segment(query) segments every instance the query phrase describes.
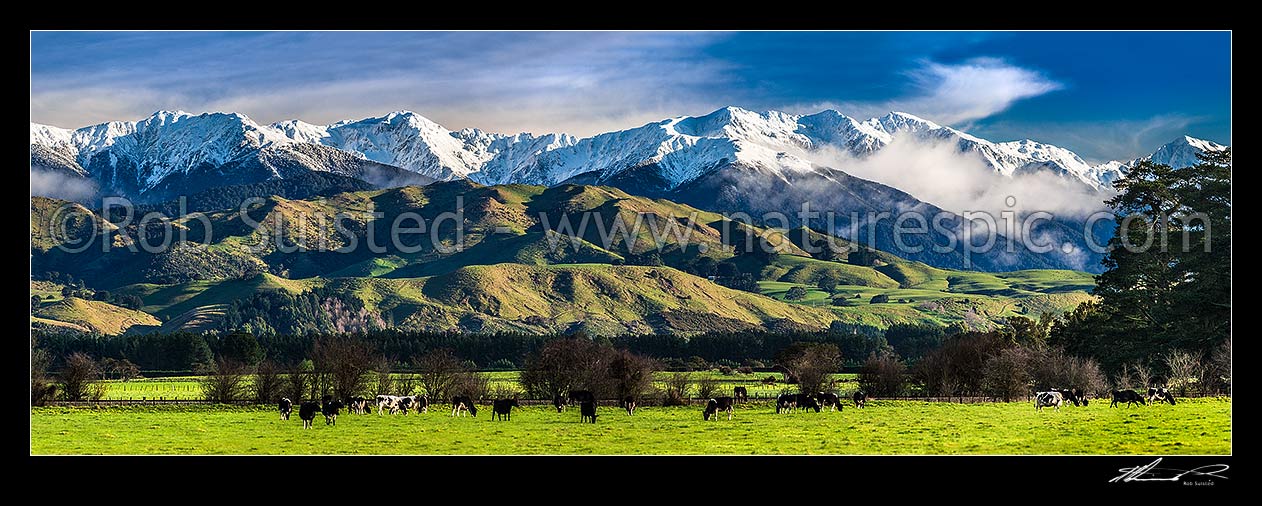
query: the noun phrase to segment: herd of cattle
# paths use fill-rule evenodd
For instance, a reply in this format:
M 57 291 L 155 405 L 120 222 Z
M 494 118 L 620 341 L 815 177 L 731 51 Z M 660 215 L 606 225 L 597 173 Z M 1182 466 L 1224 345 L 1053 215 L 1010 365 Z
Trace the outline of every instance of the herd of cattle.
M 431 404 L 427 395 L 405 396 L 379 395 L 372 399 L 355 396 L 340 401 L 327 394 L 321 402 L 309 401 L 300 403 L 299 414 L 305 428 L 310 428 L 317 414 L 323 414 L 327 425 L 336 425 L 336 419 L 342 409 L 357 414 L 369 414 L 374 407 L 380 416 L 386 413 L 407 415 L 409 411 L 425 414 Z M 834 411 L 843 409 L 841 398 L 834 393 L 802 394 L 785 393 L 776 398 L 775 408 L 777 414 L 792 412 L 799 409 L 820 412 L 824 408 Z M 578 404 L 580 412 L 580 423 L 596 423 L 598 405 L 593 392 L 585 390 L 571 390 L 567 396 L 556 395 L 551 402 L 559 414 L 569 405 Z M 1071 403 L 1076 406 L 1087 406 L 1089 401 L 1084 391 L 1076 388 L 1051 390 L 1035 393 L 1035 408 L 1039 411 L 1048 406 L 1058 410 L 1061 405 Z M 1173 393 L 1162 387 L 1148 388 L 1148 395 L 1144 396 L 1133 390 L 1116 390 L 1112 392 L 1112 408 L 1121 403 L 1127 405 L 1167 402 L 1174 406 L 1176 401 Z M 704 420 L 718 419 L 718 413 L 725 412 L 730 420 L 733 416 L 734 405 L 748 400 L 748 393 L 745 387 L 736 387 L 732 396 L 715 397 L 708 400 L 702 412 Z M 469 396 L 453 396 L 451 416 L 477 416 L 478 407 Z M 517 399 L 497 399 L 492 402 L 492 420 L 511 420 L 511 409 L 521 407 Z M 278 402 L 281 420 L 288 420 L 293 408 L 293 402 L 286 397 Z M 620 399 L 619 406 L 632 416 L 637 406 L 636 398 L 628 396 Z M 867 394 L 861 390 L 850 396 L 855 408 L 865 408 Z
M 1177 404 L 1172 392 L 1163 387 L 1149 387 L 1146 397 L 1138 392 L 1130 389 L 1111 391 L 1112 401 L 1109 407 L 1116 407 L 1121 403 L 1129 407 L 1134 404 L 1143 404 L 1167 402 L 1172 405 Z M 1045 407 L 1052 407 L 1058 410 L 1060 406 L 1071 402 L 1076 406 L 1085 406 L 1089 404 L 1089 400 L 1083 391 L 1079 389 L 1059 389 L 1035 393 L 1035 404 L 1036 410 L 1040 411 Z

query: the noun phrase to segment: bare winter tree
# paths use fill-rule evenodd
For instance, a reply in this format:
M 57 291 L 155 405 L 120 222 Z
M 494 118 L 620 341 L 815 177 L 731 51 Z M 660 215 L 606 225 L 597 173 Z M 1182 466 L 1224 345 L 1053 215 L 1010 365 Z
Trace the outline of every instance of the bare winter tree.
M 906 381 L 906 367 L 903 363 L 895 354 L 888 352 L 878 354 L 874 353 L 866 360 L 859 373 L 858 380 L 860 388 L 869 395 L 880 397 L 894 397 L 902 394 L 904 390 Z
M 665 383 L 665 389 L 662 394 L 662 399 L 663 406 L 675 406 L 687 404 L 688 394 L 688 390 L 691 383 L 691 374 L 687 372 L 677 372 L 667 376 Z
M 1186 396 L 1189 390 L 1202 375 L 1203 366 L 1199 357 L 1187 352 L 1175 350 L 1166 354 L 1164 360 L 1169 373 L 1168 386 L 1180 396 Z
M 1132 381 L 1132 386 L 1141 389 L 1146 389 L 1154 385 L 1152 383 L 1153 381 L 1151 369 L 1142 363 L 1138 363 L 1125 367 L 1129 377 Z
M 278 401 L 285 386 L 284 381 L 280 374 L 281 370 L 275 363 L 269 360 L 263 360 L 258 363 L 252 386 L 255 402 L 262 404 L 272 403 Z
M 832 374 L 839 371 L 841 363 L 841 355 L 837 346 L 830 343 L 823 344 L 815 343 L 794 343 L 780 353 L 776 359 L 797 378 L 800 392 L 811 394 L 833 390 L 830 379 Z
M 327 375 L 334 398 L 345 399 L 362 393 L 367 389 L 369 373 L 376 357 L 369 345 L 360 340 L 344 337 L 330 337 L 318 339 L 314 342 L 311 358 L 316 371 Z
M 303 368 L 301 363 L 287 369 L 285 379 L 285 391 L 284 396 L 288 398 L 296 404 L 301 402 L 304 399 L 308 399 L 312 381 L 312 375 L 311 371 Z
M 987 394 L 994 397 L 1001 398 L 1006 402 L 1011 402 L 1014 398 L 1023 397 L 1029 393 L 1032 380 L 1029 370 L 1030 354 L 1025 348 L 1018 346 L 1012 346 L 987 359 L 983 367 L 983 386 Z
M 709 399 L 714 397 L 719 393 L 720 385 L 718 379 L 711 376 L 704 376 L 695 382 L 697 393 L 697 397 L 703 399 Z
M 214 402 L 223 403 L 230 403 L 242 399 L 246 393 L 246 386 L 245 382 L 247 369 L 242 363 L 221 358 L 211 364 L 201 366 L 198 372 L 202 377 L 199 382 L 204 399 Z
M 609 368 L 615 356 L 613 349 L 585 338 L 577 337 L 549 341 L 535 353 L 528 356 L 519 381 L 528 394 L 542 398 L 550 398 L 556 395 L 566 395 L 569 390 L 590 390 L 599 398 L 608 398 L 615 394 L 616 387 L 611 385 Z
M 56 386 L 48 376 L 47 372 L 51 361 L 51 356 L 45 349 L 38 347 L 33 337 L 31 343 L 31 405 L 42 406 L 55 399 Z
M 101 371 L 96 361 L 84 353 L 77 352 L 66 358 L 66 363 L 59 376 L 62 384 L 63 399 L 70 401 L 81 401 L 90 397 L 92 393 L 92 384 L 101 378 Z
M 400 374 L 395 382 L 395 388 L 399 396 L 400 395 L 414 395 L 417 388 L 417 375 L 410 373 Z
M 615 351 L 609 363 L 608 373 L 616 399 L 623 399 L 629 396 L 640 400 L 651 391 L 653 386 L 653 375 L 659 368 L 657 362 L 651 358 L 638 355 L 626 350 Z
M 375 380 L 374 391 L 376 395 L 394 395 L 395 386 L 393 378 L 391 374 L 391 361 L 384 357 L 382 357 L 377 360 L 376 364 L 373 368 L 375 375 Z
M 449 399 L 455 392 L 458 383 L 462 378 L 462 374 L 469 372 L 462 361 L 449 349 L 444 348 L 429 352 L 420 358 L 417 363 L 420 374 L 419 380 L 422 387 L 432 400 L 440 400 Z

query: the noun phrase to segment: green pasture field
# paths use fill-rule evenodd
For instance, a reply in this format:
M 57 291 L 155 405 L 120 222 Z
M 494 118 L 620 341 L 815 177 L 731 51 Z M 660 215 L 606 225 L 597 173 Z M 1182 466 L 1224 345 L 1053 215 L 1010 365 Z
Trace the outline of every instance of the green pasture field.
M 181 376 L 177 377 L 147 378 L 124 381 L 113 380 L 105 382 L 107 386 L 103 400 L 152 399 L 195 400 L 202 398 L 198 377 Z M 784 387 L 782 373 L 724 374 L 715 371 L 690 372 L 690 377 L 694 382 L 704 378 L 714 378 L 718 383 L 718 395 L 731 395 L 734 386 L 745 386 L 752 397 L 767 397 L 778 395 Z M 489 378 L 488 386 L 491 391 L 520 391 L 517 382 L 520 371 L 491 371 L 482 373 Z M 847 393 L 857 389 L 856 374 L 835 374 L 839 392 Z M 672 373 L 657 373 L 656 387 L 665 388 L 664 379 Z M 769 376 L 776 377 L 776 385 L 763 385 L 759 381 Z M 694 383 L 690 391 L 695 394 L 696 388 Z
M 1113 409 L 1104 403 L 1037 412 L 1029 402 L 962 404 L 903 401 L 871 401 L 866 409 L 847 408 L 840 412 L 801 412 L 777 415 L 769 402 L 739 405 L 732 420 L 702 421 L 701 407 L 642 407 L 632 417 L 614 407 L 600 407 L 598 424 L 581 424 L 574 408 L 561 413 L 546 405 L 514 410 L 512 421 L 492 421 L 490 410 L 484 406 L 477 417 L 452 417 L 440 407 L 422 415 L 341 415 L 333 427 L 318 416 L 313 429 L 304 430 L 296 412 L 285 422 L 271 408 L 200 405 L 171 406 L 43 407 L 31 410 L 31 454 L 736 454 L 1231 454 L 1231 403 L 1229 398 L 1184 399 L 1177 404 Z

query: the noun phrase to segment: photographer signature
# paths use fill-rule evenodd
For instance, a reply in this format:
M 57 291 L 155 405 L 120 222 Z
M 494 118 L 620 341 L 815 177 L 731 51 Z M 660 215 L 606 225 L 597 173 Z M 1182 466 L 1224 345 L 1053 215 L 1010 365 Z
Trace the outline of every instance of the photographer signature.
M 1230 468 L 1225 464 L 1211 464 L 1188 470 L 1155 467 L 1163 460 L 1159 458 L 1149 464 L 1142 466 L 1123 468 L 1119 469 L 1123 474 L 1109 480 L 1109 483 L 1142 481 L 1169 482 L 1181 481 L 1184 477 L 1189 475 L 1193 478 L 1200 477 L 1206 477 L 1227 479 L 1227 477 L 1220 474 Z

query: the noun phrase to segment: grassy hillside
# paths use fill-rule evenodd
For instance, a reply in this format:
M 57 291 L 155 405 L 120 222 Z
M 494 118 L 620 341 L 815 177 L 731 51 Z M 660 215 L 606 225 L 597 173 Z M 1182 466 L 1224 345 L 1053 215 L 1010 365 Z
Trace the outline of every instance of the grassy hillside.
M 1082 272 L 1038 270 L 992 273 L 938 269 L 872 249 L 858 256 L 844 249 L 852 244 L 808 229 L 768 229 L 729 221 L 723 216 L 665 200 L 634 196 L 610 187 L 571 185 L 552 187 L 522 185 L 482 186 L 464 180 L 426 186 L 347 192 L 295 200 L 272 196 L 245 212 L 235 208 L 194 214 L 174 220 L 171 227 L 196 242 L 207 236 L 203 221 L 212 224 L 209 244 L 183 243 L 160 253 L 94 247 L 81 253 L 67 253 L 54 246 L 81 243 L 92 230 L 105 230 L 104 240 L 120 247 L 134 242 L 135 225 L 118 230 L 81 207 L 50 199 L 32 198 L 32 271 L 70 274 L 93 288 L 142 297 L 142 311 L 162 318 L 164 330 L 209 330 L 217 327 L 230 303 L 267 290 L 296 294 L 322 286 L 354 297 L 398 326 L 417 329 L 482 331 L 515 330 L 532 332 L 581 330 L 602 334 L 738 329 L 786 322 L 818 328 L 837 320 L 884 326 L 901 323 L 992 325 L 1012 316 L 1064 311 L 1087 299 L 1094 279 Z M 427 230 L 392 244 L 389 227 L 404 212 L 425 218 Z M 68 305 L 39 317 L 74 324 L 98 319 L 95 308 Z M 65 205 L 85 215 L 62 238 L 47 232 Z M 752 275 L 762 295 L 722 287 L 743 274 Z M 435 227 L 437 218 L 456 209 L 463 203 L 464 230 L 458 231 L 451 219 Z M 57 284 L 31 284 L 32 295 L 60 297 Z M 795 301 L 784 298 L 793 287 L 806 288 L 806 296 Z M 745 246 L 764 242 L 775 253 L 749 252 Z M 817 287 L 825 278 L 837 284 L 830 294 Z M 871 304 L 874 295 L 887 295 L 890 302 Z M 706 276 L 734 271 L 737 275 L 706 280 Z M 352 243 L 358 245 L 349 252 L 329 251 Z M 99 326 L 121 332 L 124 325 Z M 340 231 L 331 218 L 341 214 Z
M 151 314 L 117 306 L 103 302 L 86 300 L 74 297 L 70 297 L 56 303 L 44 306 L 35 311 L 35 317 L 45 320 L 52 320 L 77 325 L 101 334 L 119 334 L 136 325 L 157 327 L 161 322 Z

